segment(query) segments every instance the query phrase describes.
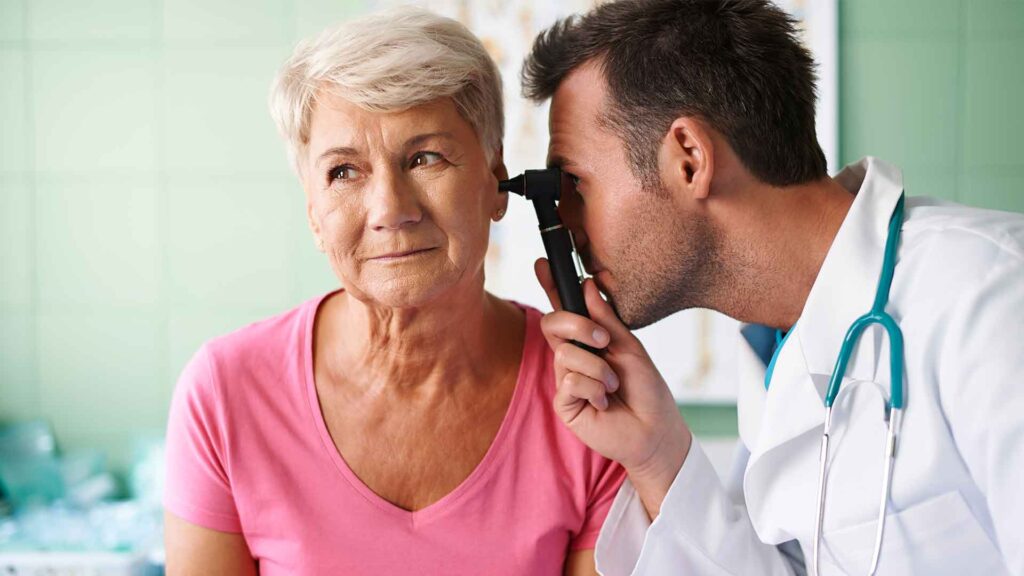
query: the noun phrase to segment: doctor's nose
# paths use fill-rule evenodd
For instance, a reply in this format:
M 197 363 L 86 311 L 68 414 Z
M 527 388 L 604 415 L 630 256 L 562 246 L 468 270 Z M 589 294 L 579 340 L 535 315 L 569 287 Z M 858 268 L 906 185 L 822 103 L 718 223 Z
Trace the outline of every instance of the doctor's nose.
M 416 190 L 399 175 L 381 175 L 367 196 L 367 225 L 375 231 L 397 230 L 407 225 L 417 223 L 422 220 L 423 213 Z

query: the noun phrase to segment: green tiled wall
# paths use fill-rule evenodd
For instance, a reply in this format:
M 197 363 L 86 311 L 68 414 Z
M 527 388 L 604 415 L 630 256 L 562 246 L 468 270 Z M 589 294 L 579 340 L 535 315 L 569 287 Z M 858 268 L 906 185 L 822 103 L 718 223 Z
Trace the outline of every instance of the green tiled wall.
M 303 198 L 266 111 L 266 97 L 272 75 L 297 40 L 363 8 L 361 1 L 287 0 L 0 0 L 0 422 L 41 416 L 53 422 L 63 448 L 101 447 L 119 468 L 129 459 L 134 435 L 162 431 L 172 386 L 180 369 L 203 340 L 290 307 L 334 285 L 333 277 L 306 230 Z
M 289 170 L 264 104 L 271 75 L 297 40 L 363 8 L 364 0 L 0 0 L 0 421 L 44 416 L 54 423 L 63 447 L 100 446 L 123 466 L 134 434 L 162 430 L 174 378 L 202 340 L 291 306 L 332 286 L 335 281 L 306 231 L 301 190 Z M 1024 165 L 1015 136 L 1024 133 L 1024 65 L 1024 5 L 1018 0 L 842 0 L 841 5 L 841 155 L 845 163 L 871 153 L 904 166 L 908 190 L 983 206 L 1024 210 Z M 685 407 L 686 417 L 709 436 L 735 430 L 735 412 L 728 407 Z
M 1024 211 L 1024 160 L 1018 139 L 1024 131 L 1024 118 L 1019 109 L 1024 97 L 1024 2 L 1013 0 L 844 0 L 840 1 L 841 157 L 847 163 L 869 153 L 892 161 L 903 167 L 907 193 L 937 196 L 976 206 Z

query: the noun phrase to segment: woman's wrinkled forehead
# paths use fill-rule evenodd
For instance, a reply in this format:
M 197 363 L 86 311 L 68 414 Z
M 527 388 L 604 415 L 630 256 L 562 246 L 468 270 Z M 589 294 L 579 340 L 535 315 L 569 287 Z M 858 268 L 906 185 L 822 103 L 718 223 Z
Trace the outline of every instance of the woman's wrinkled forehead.
M 450 98 L 443 98 L 402 110 L 388 111 L 371 110 L 326 92 L 316 103 L 310 115 L 309 139 L 306 156 L 307 160 L 315 161 L 330 150 L 343 148 L 359 153 L 398 152 L 411 143 L 421 143 L 429 137 L 436 141 L 445 141 L 460 148 L 479 147 L 480 143 L 471 125 L 461 116 Z

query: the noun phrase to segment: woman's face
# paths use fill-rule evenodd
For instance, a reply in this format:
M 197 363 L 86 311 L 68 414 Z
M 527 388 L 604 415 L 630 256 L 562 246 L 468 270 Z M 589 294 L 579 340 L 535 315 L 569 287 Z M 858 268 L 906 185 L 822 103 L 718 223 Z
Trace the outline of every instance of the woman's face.
M 487 248 L 490 220 L 503 214 L 508 196 L 497 192 L 497 177 L 504 177 L 504 167 L 497 156 L 490 167 L 473 127 L 461 116 L 451 98 L 444 98 L 400 112 L 370 112 L 327 93 L 320 94 L 311 117 L 309 142 L 300 165 L 310 225 L 346 291 L 362 301 L 392 307 L 417 307 L 456 287 L 483 287 L 483 264 Z

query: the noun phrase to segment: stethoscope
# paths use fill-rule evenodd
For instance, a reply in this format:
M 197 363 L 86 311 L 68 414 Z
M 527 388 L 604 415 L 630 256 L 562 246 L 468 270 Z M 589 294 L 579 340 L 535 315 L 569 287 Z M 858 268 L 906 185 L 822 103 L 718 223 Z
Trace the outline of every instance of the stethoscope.
M 892 474 L 898 434 L 904 409 L 904 358 L 903 335 L 895 320 L 884 310 L 888 300 L 895 267 L 896 254 L 903 220 L 905 196 L 902 192 L 889 222 L 881 274 L 873 305 L 869 311 L 855 320 L 846 333 L 824 399 L 825 414 L 824 429 L 820 448 L 817 505 L 813 550 L 812 575 L 817 576 L 819 572 L 820 548 L 822 537 L 830 435 L 833 407 L 854 348 L 865 328 L 873 324 L 880 324 L 888 334 L 890 343 L 890 395 L 885 413 L 888 429 L 885 447 L 885 468 L 873 555 L 869 574 L 874 575 L 877 570 L 884 534 L 887 505 L 891 490 Z M 785 341 L 778 333 L 776 351 L 768 368 L 766 387 L 767 389 L 778 353 Z

